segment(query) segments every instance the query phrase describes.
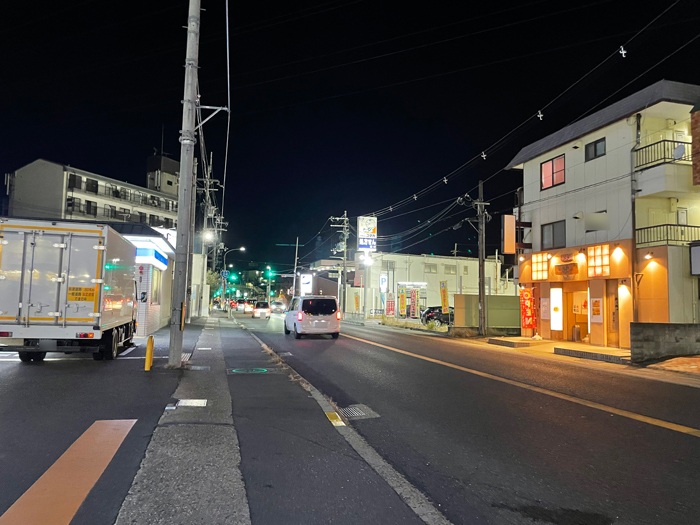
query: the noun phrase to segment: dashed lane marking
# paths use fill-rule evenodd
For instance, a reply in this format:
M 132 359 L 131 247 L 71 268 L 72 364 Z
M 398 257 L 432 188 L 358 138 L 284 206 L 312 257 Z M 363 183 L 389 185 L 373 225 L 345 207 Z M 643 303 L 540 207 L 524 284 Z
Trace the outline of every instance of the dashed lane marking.
M 700 429 L 689 427 L 650 417 L 587 400 L 520 382 L 458 365 L 413 353 L 357 337 L 344 334 L 342 336 L 398 353 L 472 374 L 542 394 L 560 399 L 591 408 L 677 432 L 700 438 Z
M 137 420 L 101 420 L 93 423 L 33 485 L 0 517 L 0 525 L 46 525 L 69 525 L 85 498 L 103 473 Z

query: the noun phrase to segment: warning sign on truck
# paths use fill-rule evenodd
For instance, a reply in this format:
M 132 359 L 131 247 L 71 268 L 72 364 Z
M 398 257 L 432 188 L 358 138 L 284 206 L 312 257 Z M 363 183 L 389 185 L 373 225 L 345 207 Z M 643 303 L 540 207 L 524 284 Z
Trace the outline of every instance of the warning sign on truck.
M 68 301 L 82 301 L 89 302 L 94 301 L 95 297 L 95 287 L 68 287 L 67 298 Z

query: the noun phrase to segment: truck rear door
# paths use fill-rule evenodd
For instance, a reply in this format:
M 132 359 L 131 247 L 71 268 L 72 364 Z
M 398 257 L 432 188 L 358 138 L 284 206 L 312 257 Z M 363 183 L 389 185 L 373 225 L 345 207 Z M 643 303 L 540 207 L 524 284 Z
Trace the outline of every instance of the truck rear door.
M 0 321 L 13 320 L 26 326 L 31 324 L 50 325 L 64 324 L 68 322 L 91 323 L 96 320 L 92 314 L 98 312 L 100 292 L 101 260 L 102 250 L 94 248 L 103 244 L 101 231 L 55 228 L 14 228 L 10 225 L 3 225 L 0 261 Z

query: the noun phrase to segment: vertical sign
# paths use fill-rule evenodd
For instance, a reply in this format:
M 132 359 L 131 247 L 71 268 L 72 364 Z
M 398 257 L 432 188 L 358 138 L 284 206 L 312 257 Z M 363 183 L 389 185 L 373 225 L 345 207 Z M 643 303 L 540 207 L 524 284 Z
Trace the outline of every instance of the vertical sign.
M 395 315 L 395 302 L 393 293 L 389 292 L 386 303 L 386 316 L 389 317 L 394 317 Z
M 355 304 L 355 311 L 358 312 L 360 311 L 360 294 L 359 292 L 355 292 L 354 294 Z
M 300 281 L 300 294 L 302 297 L 308 295 L 312 295 L 313 281 L 313 274 L 302 274 Z
M 440 292 L 442 307 L 442 314 L 449 314 L 448 292 L 447 287 L 447 281 L 440 281 Z
M 399 312 L 400 316 L 405 316 L 407 312 L 406 303 L 406 288 L 402 286 L 403 287 L 399 287 Z
M 516 246 L 516 221 L 514 215 L 501 215 L 501 251 L 505 254 L 515 254 Z
M 532 290 L 531 288 L 521 288 L 520 291 L 521 313 L 521 327 L 524 329 L 534 329 L 535 325 L 534 302 Z
M 417 292 L 417 290 L 415 289 L 411 289 L 410 294 L 411 303 L 410 308 L 410 317 L 415 319 L 416 315 Z
M 357 227 L 358 251 L 373 252 L 377 250 L 376 246 L 377 238 L 377 217 L 369 217 L 361 216 L 357 218 Z
M 380 290 L 381 293 L 386 293 L 388 288 L 388 274 L 386 273 L 381 273 L 380 276 L 379 280 Z
M 420 319 L 421 314 L 420 301 L 420 289 L 416 289 L 416 317 Z

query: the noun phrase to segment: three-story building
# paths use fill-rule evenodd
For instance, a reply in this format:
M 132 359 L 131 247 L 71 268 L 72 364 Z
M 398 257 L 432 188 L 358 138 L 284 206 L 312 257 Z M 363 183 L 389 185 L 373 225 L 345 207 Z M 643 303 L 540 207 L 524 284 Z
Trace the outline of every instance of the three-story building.
M 546 339 L 571 340 L 579 336 L 592 344 L 630 348 L 630 322 L 698 323 L 698 280 L 690 274 L 689 242 L 700 239 L 700 171 L 693 176 L 692 151 L 700 137 L 700 114 L 694 121 L 691 117 L 700 97 L 700 86 L 662 80 L 582 119 L 522 149 L 506 167 L 524 170 L 520 206 L 514 211 L 522 229 L 519 280 L 521 286 L 534 290 L 536 328 L 523 330 L 523 336 L 538 333 Z

